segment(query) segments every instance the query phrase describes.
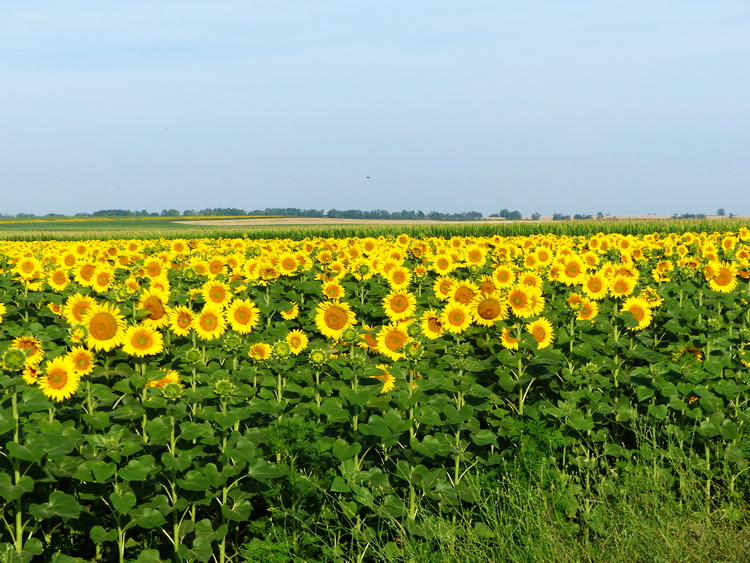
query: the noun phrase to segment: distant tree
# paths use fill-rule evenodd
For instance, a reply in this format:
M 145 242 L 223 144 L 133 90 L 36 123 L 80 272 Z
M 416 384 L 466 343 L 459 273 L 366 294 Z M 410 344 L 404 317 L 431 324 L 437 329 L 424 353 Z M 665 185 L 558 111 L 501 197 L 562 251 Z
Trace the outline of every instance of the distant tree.
M 602 218 L 603 220 L 604 214 L 600 211 L 598 211 L 596 215 L 597 219 L 601 220 Z
M 173 217 L 181 215 L 179 211 L 175 209 L 165 209 L 161 211 L 161 216 L 169 217 Z
M 563 220 L 570 220 L 572 216 L 568 215 L 564 215 L 560 213 L 554 213 L 552 217 L 553 222 L 554 221 Z
M 593 217 L 589 214 L 575 214 L 573 218 L 576 220 L 583 220 L 590 219 Z
M 725 216 L 726 213 L 724 208 L 719 208 L 717 211 L 717 215 L 722 217 Z
M 531 220 L 535 221 L 539 220 L 541 216 L 538 212 L 535 212 L 530 215 Z

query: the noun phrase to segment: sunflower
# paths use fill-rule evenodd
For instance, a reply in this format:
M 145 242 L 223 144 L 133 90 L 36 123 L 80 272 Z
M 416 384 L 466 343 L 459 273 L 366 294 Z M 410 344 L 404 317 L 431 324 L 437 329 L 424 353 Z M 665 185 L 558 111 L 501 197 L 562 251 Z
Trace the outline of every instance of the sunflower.
M 516 279 L 516 274 L 510 266 L 504 265 L 499 265 L 495 267 L 493 274 L 493 278 L 496 283 L 498 288 L 508 287 L 514 284 Z
M 212 340 L 221 336 L 226 330 L 226 322 L 222 310 L 219 306 L 206 303 L 200 313 L 198 313 L 193 322 L 193 327 L 199 337 L 203 340 Z
M 7 308 L 5 304 L 0 302 L 0 322 L 1 324 L 3 320 L 3 316 L 7 313 Z
M 417 301 L 415 296 L 406 289 L 392 290 L 382 301 L 382 305 L 387 315 L 391 322 L 399 321 L 407 318 L 413 315 L 416 309 Z
M 296 329 L 288 332 L 285 340 L 289 345 L 291 349 L 291 354 L 298 355 L 307 348 L 309 340 L 306 334 L 302 330 Z
M 45 358 L 45 353 L 42 346 L 42 342 L 34 336 L 23 335 L 18 337 L 14 338 L 9 348 L 23 351 L 26 355 L 25 365 L 29 366 L 37 366 Z
M 451 301 L 444 308 L 440 316 L 440 321 L 444 329 L 449 332 L 457 334 L 465 331 L 470 325 L 472 321 L 472 312 L 469 307 L 459 302 Z
M 350 328 L 356 324 L 356 318 L 348 303 L 336 301 L 328 301 L 319 304 L 316 310 L 315 323 L 321 334 L 334 340 L 338 340 L 346 329 Z
M 737 268 L 732 264 L 725 262 L 717 262 L 714 264 L 714 275 L 707 280 L 712 290 L 723 293 L 730 293 L 737 287 Z
M 542 349 L 550 345 L 555 337 L 551 323 L 547 319 L 543 317 L 526 325 L 527 331 L 533 336 L 537 343 L 537 348 Z
M 507 302 L 511 310 L 517 317 L 526 318 L 539 315 L 543 309 L 545 304 L 545 300 L 540 289 L 534 286 L 518 284 L 514 286 L 508 293 L 507 298 Z
M 63 315 L 68 323 L 72 325 L 82 323 L 85 313 L 96 303 L 95 299 L 89 296 L 77 293 L 68 297 L 63 308 Z
M 395 386 L 395 377 L 391 374 L 387 365 L 383 364 L 378 364 L 376 367 L 382 371 L 383 373 L 377 375 L 369 376 L 373 378 L 380 380 L 383 384 L 383 386 L 380 393 L 382 394 L 391 391 Z
M 229 285 L 219 280 L 210 280 L 203 284 L 201 291 L 205 303 L 215 305 L 221 307 L 225 307 L 229 302 L 232 297 L 232 292 Z
M 163 388 L 169 384 L 174 384 L 181 385 L 181 379 L 178 373 L 174 370 L 168 370 L 163 377 L 157 380 L 153 380 L 146 383 L 146 388 Z
M 61 356 L 45 363 L 44 369 L 44 373 L 37 377 L 37 383 L 44 394 L 55 401 L 61 401 L 70 397 L 75 393 L 79 386 L 80 382 L 80 375 L 76 372 L 73 364 L 70 358 L 66 356 Z
M 503 347 L 509 350 L 518 350 L 518 338 L 512 335 L 515 333 L 509 328 L 502 328 L 502 332 L 500 337 L 500 341 Z M 514 329 L 517 327 L 513 327 Z
M 585 274 L 586 266 L 583 260 L 579 256 L 572 254 L 565 261 L 558 280 L 567 285 L 574 285 L 580 283 Z
M 367 325 L 362 325 L 362 329 L 359 334 L 359 347 L 370 352 L 378 352 L 378 342 L 376 338 L 373 330 L 371 326 Z
M 387 273 L 386 278 L 388 282 L 393 289 L 402 289 L 408 286 L 412 278 L 412 273 L 406 268 L 402 266 L 395 266 Z
M 588 299 L 584 299 L 580 303 L 576 317 L 577 320 L 592 320 L 598 315 L 599 311 L 599 307 L 597 302 Z
M 630 330 L 640 330 L 649 326 L 651 323 L 653 317 L 651 309 L 646 301 L 638 297 L 629 297 L 623 304 L 621 308 L 621 312 L 627 312 L 631 314 L 633 318 L 637 321 L 637 325 L 627 328 Z
M 444 331 L 443 325 L 440 319 L 440 314 L 433 310 L 429 310 L 424 312 L 421 318 L 421 323 L 422 333 L 427 339 L 434 340 L 443 335 Z
M 97 267 L 93 264 L 85 261 L 77 266 L 74 271 L 74 280 L 80 285 L 84 287 L 91 287 L 93 284 L 93 277 Z
M 169 297 L 169 292 L 158 289 L 152 286 L 152 287 L 142 292 L 136 305 L 137 315 L 140 321 L 145 325 L 155 328 L 160 328 L 169 324 L 171 308 L 167 304 Z
M 264 342 L 260 342 L 251 345 L 248 351 L 248 357 L 256 361 L 264 361 L 270 358 L 272 354 L 273 349 L 271 345 Z
M 169 317 L 169 328 L 176 336 L 187 336 L 192 329 L 192 325 L 194 318 L 194 314 L 188 307 L 181 305 L 172 308 Z
M 610 293 L 613 297 L 618 298 L 626 297 L 634 291 L 636 284 L 636 279 L 630 276 L 616 275 L 612 280 L 610 284 Z
M 164 347 L 162 334 L 157 330 L 144 324 L 130 326 L 126 331 L 123 338 L 123 351 L 132 356 L 143 357 L 149 355 L 154 355 L 162 351 Z
M 115 280 L 115 273 L 113 268 L 108 265 L 100 265 L 97 266 L 91 279 L 91 286 L 96 292 L 101 293 L 105 292 L 111 288 Z
M 383 355 L 395 361 L 404 357 L 404 354 L 400 351 L 410 339 L 405 323 L 393 323 L 383 326 L 378 332 L 376 338 L 378 346 L 377 351 Z
M 81 376 L 90 374 L 94 368 L 94 356 L 92 352 L 84 347 L 78 346 L 72 349 L 67 355 L 70 359 L 73 365 L 73 368 L 77 374 Z
M 260 311 L 252 300 L 246 299 L 234 299 L 226 311 L 226 316 L 232 329 L 241 334 L 246 334 L 251 332 L 259 322 L 260 318 Z
M 90 349 L 108 351 L 120 344 L 124 333 L 125 325 L 124 319 L 120 312 L 119 307 L 106 303 L 104 304 L 94 304 L 88 309 L 83 318 L 82 322 L 87 332 L 87 344 Z
M 590 299 L 599 300 L 605 298 L 609 289 L 609 284 L 606 277 L 601 273 L 598 272 L 593 274 L 585 274 L 582 279 L 582 290 Z
M 436 297 L 441 300 L 446 301 L 450 299 L 454 288 L 457 282 L 452 278 L 445 276 L 439 276 L 435 281 L 433 285 L 433 291 Z
M 343 287 L 340 283 L 336 281 L 331 280 L 323 282 L 322 287 L 322 292 L 324 296 L 330 300 L 335 300 L 340 299 L 345 297 L 345 291 Z
M 289 308 L 281 311 L 280 312 L 281 317 L 286 320 L 293 320 L 297 318 L 299 314 L 299 305 L 295 302 L 291 302 Z
M 487 294 L 481 294 L 477 295 L 470 305 L 473 318 L 476 323 L 483 326 L 493 326 L 496 321 L 503 320 L 508 317 L 507 309 L 508 307 L 507 302 L 494 292 Z
M 462 281 L 457 283 L 452 292 L 451 299 L 464 305 L 468 305 L 475 297 L 479 293 L 479 287 L 471 281 Z
M 27 385 L 34 385 L 39 383 L 39 377 L 41 373 L 38 366 L 30 366 L 26 365 L 22 372 L 22 377 L 24 381 Z
M 59 292 L 63 291 L 71 281 L 66 271 L 62 268 L 59 267 L 48 273 L 46 280 L 47 285 L 52 289 Z

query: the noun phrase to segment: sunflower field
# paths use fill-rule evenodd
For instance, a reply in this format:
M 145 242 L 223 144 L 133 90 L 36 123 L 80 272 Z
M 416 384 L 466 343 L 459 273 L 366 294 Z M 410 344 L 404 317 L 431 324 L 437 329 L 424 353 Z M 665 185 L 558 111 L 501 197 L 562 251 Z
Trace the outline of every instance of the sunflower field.
M 58 561 L 251 561 L 272 530 L 280 530 L 296 560 L 369 560 L 362 554 L 376 537 L 393 561 L 399 558 L 402 532 L 429 537 L 426 514 L 470 514 L 479 499 L 469 477 L 499 475 L 527 435 L 543 433 L 561 461 L 553 478 L 559 518 L 575 524 L 593 511 L 584 494 L 589 476 L 622 473 L 634 459 L 649 461 L 658 449 L 674 467 L 691 468 L 694 483 L 674 482 L 675 490 L 698 489 L 709 504 L 720 498 L 748 501 L 750 346 L 750 230 L 728 232 L 625 234 L 421 237 L 411 235 L 289 239 L 222 238 L 83 241 L 0 241 L 0 552 L 9 562 L 56 557 Z

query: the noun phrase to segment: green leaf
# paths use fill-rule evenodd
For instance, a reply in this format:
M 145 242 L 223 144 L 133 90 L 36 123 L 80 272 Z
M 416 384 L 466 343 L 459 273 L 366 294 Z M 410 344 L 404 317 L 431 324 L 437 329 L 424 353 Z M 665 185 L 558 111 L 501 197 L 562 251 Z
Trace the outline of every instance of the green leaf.
M 95 544 L 98 544 L 110 541 L 114 541 L 117 537 L 117 529 L 106 530 L 101 526 L 97 525 L 92 528 L 89 534 L 90 537 Z
M 361 451 L 362 447 L 361 443 L 355 442 L 349 445 L 345 440 L 338 438 L 333 444 L 331 450 L 334 456 L 341 461 L 354 457 Z
M 166 520 L 162 514 L 156 509 L 149 507 L 140 507 L 131 511 L 131 516 L 136 524 L 142 528 L 149 529 L 164 525 Z
M 234 426 L 238 422 L 242 419 L 242 413 L 237 410 L 231 410 L 226 413 L 217 412 L 214 417 L 214 422 L 221 428 L 225 430 Z
M 262 480 L 275 478 L 281 476 L 284 472 L 283 468 L 277 465 L 261 459 L 256 459 L 254 463 L 248 467 L 247 471 L 249 476 L 262 481 Z
M 491 444 L 498 446 L 497 441 L 497 437 L 495 433 L 488 429 L 484 429 L 476 432 L 471 433 L 470 437 L 473 442 L 478 446 L 485 446 Z
M 42 520 L 54 517 L 59 517 L 65 519 L 74 518 L 78 517 L 82 509 L 82 507 L 72 495 L 59 491 L 54 491 L 50 494 L 48 502 L 40 504 L 31 504 L 28 511 L 36 518 Z
M 22 445 L 10 440 L 6 445 L 10 457 L 38 464 L 40 463 L 46 451 L 42 445 L 38 444 L 33 444 Z
M 114 509 L 121 514 L 128 514 L 135 505 L 137 500 L 135 494 L 131 491 L 123 491 L 119 493 L 115 491 L 108 496 Z
M 160 417 L 149 419 L 145 426 L 146 428 L 146 432 L 150 442 L 159 442 L 170 436 L 172 429 L 171 425 L 162 418 Z
M 247 521 L 253 509 L 252 503 L 245 499 L 241 499 L 236 502 L 230 507 L 226 504 L 222 505 L 222 514 L 227 520 L 240 522 Z
M 120 478 L 126 481 L 142 481 L 147 479 L 151 474 L 155 472 L 154 459 L 151 455 L 147 455 L 132 460 L 124 467 L 119 470 L 118 474 Z
M 648 387 L 642 386 L 638 386 L 636 390 L 636 396 L 639 401 L 643 401 L 650 398 L 654 395 L 654 390 Z
M 184 479 L 178 479 L 177 484 L 183 489 L 193 491 L 204 491 L 210 488 L 209 480 L 198 470 L 190 470 L 186 475 Z
M 567 424 L 576 430 L 582 432 L 592 430 L 594 426 L 594 422 L 592 418 L 585 416 L 582 412 L 578 412 L 573 414 L 567 422 Z
M 648 414 L 660 420 L 665 420 L 667 415 L 668 409 L 666 405 L 649 405 L 648 410 Z
M 13 484 L 10 474 L 3 472 L 0 475 L 0 496 L 8 502 L 11 502 L 19 498 L 25 494 L 33 491 L 35 483 L 33 479 L 27 475 L 21 476 L 17 485 Z
M 334 477 L 331 487 L 331 492 L 346 493 L 350 492 L 350 488 L 341 476 L 338 475 Z

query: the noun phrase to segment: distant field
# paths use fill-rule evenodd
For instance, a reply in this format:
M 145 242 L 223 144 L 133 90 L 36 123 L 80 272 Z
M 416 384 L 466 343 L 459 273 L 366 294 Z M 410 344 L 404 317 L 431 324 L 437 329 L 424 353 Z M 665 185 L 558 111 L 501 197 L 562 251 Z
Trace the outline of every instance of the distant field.
M 339 237 L 393 235 L 404 232 L 417 236 L 482 236 L 498 234 L 503 236 L 526 235 L 533 233 L 549 233 L 579 235 L 587 235 L 598 232 L 619 232 L 629 234 L 640 234 L 657 231 L 670 232 L 732 230 L 750 224 L 750 217 L 732 218 L 713 216 L 700 220 L 676 220 L 664 215 L 628 216 L 610 217 L 600 220 L 552 221 L 552 217 L 542 217 L 536 221 L 525 220 L 513 221 L 491 218 L 478 221 L 385 220 L 261 216 L 249 217 L 134 217 L 112 218 L 26 219 L 0 221 L 0 239 L 11 240 L 81 239 L 214 237 L 287 238 L 299 239 L 309 236 Z

